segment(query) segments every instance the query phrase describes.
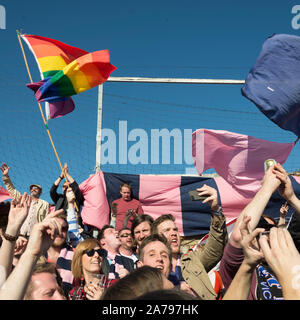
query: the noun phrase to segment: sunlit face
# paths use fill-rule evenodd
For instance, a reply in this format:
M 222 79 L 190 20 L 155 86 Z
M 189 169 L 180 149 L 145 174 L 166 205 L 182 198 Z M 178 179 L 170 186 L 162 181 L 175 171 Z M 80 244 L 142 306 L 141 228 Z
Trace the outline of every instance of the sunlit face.
M 52 245 L 54 247 L 59 247 L 63 246 L 66 241 L 68 229 L 68 224 L 62 219 L 58 219 L 58 220 L 62 227 L 62 230 L 61 235 L 58 235 L 56 236 Z
M 181 245 L 180 236 L 178 230 L 178 229 L 175 224 L 172 220 L 167 220 L 158 225 L 157 229 L 158 233 L 164 235 L 168 241 L 169 245 L 170 244 L 172 252 L 172 254 L 176 254 L 179 253 L 180 249 L 180 243 Z
M 123 200 L 127 201 L 131 200 L 131 190 L 127 187 L 122 187 L 120 193 L 122 197 Z
M 101 250 L 100 249 L 99 245 L 92 249 L 94 249 L 94 254 L 91 256 L 90 257 L 87 253 L 83 253 L 82 258 L 82 271 L 85 276 L 87 273 L 98 274 L 100 273 L 102 265 L 102 258 L 97 251 L 97 250 Z
M 61 295 L 59 287 L 54 274 L 43 272 L 44 273 L 39 273 L 32 276 L 33 288 L 32 295 L 31 293 L 31 298 L 34 300 L 64 300 L 64 297 Z
M 121 242 L 121 247 L 127 250 L 131 249 L 133 245 L 133 238 L 130 229 L 124 229 L 126 230 L 122 230 L 119 234 L 119 238 Z
M 113 228 L 107 228 L 104 232 L 103 237 L 104 238 L 100 240 L 102 246 L 106 249 L 115 249 L 119 247 L 121 243 L 120 239 L 118 235 L 118 231 L 117 231 Z
M 136 227 L 135 226 L 134 233 L 134 237 L 136 241 L 139 246 L 141 245 L 142 240 L 151 235 L 151 226 L 149 222 L 145 221 L 141 223 Z
M 157 268 L 167 277 L 168 277 L 170 270 L 170 261 L 168 249 L 165 244 L 160 241 L 154 241 L 149 243 L 144 247 L 143 252 L 143 261 L 139 261 L 139 266 L 146 265 L 156 268 Z
M 30 190 L 31 197 L 32 196 L 36 198 L 39 198 L 41 194 L 41 190 L 40 188 L 36 186 L 32 186 Z

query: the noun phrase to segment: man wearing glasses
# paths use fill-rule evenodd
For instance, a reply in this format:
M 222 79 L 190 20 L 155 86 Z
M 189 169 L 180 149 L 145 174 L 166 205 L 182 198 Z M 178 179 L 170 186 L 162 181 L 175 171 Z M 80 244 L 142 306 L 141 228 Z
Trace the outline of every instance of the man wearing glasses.
M 138 260 L 138 258 L 133 249 L 133 239 L 132 235 L 131 230 L 127 228 L 124 228 L 119 231 L 119 238 L 121 242 L 121 244 L 119 250 L 119 251 L 121 255 L 126 257 L 132 259 L 135 265 Z

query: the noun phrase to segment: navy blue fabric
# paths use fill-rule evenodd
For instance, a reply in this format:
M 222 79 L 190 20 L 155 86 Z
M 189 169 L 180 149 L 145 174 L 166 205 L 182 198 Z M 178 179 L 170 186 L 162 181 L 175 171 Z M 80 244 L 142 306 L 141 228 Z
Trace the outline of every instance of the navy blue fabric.
M 218 188 L 214 179 L 210 178 L 196 177 L 188 177 L 182 176 L 180 189 L 181 199 L 182 213 L 183 229 L 185 236 L 193 236 L 201 234 L 205 234 L 209 232 L 210 223 L 211 219 L 211 212 L 210 207 L 208 203 L 203 204 L 201 200 L 197 201 L 191 200 L 188 192 L 191 190 L 194 190 L 201 187 L 205 184 L 214 188 L 218 191 L 218 200 L 221 204 Z
M 195 190 L 201 187 L 205 184 L 214 188 L 218 191 L 218 202 L 222 205 L 218 188 L 216 183 L 213 178 L 181 176 L 180 192 L 183 230 L 185 236 L 197 236 L 206 234 L 209 232 L 211 217 L 211 212 L 209 204 L 203 204 L 202 201 L 195 201 L 191 200 L 188 192 L 191 190 Z M 132 188 L 134 198 L 139 200 L 140 175 L 131 174 L 125 174 L 105 173 L 103 172 L 106 185 L 106 193 L 109 205 L 114 200 L 120 198 L 120 185 L 123 183 L 129 183 Z M 279 194 L 277 190 L 271 198 L 264 212 L 277 220 L 279 219 L 279 212 L 281 205 L 286 202 Z M 290 177 L 292 182 L 293 187 L 297 196 L 300 197 L 300 184 L 292 177 Z M 291 207 L 289 210 L 286 221 L 290 218 L 294 211 Z
M 300 137 L 300 43 L 300 37 L 293 35 L 280 34 L 269 37 L 264 43 L 262 49 L 254 65 L 251 69 L 242 88 L 242 95 L 251 100 L 258 108 L 262 112 L 271 120 L 276 124 L 283 129 L 291 131 Z
M 105 182 L 106 186 L 106 194 L 109 205 L 115 200 L 121 198 L 120 190 L 120 186 L 124 183 L 128 183 L 131 187 L 132 191 L 132 197 L 135 199 L 139 200 L 139 184 L 140 182 L 139 175 L 131 174 L 123 174 L 107 173 L 103 172 Z

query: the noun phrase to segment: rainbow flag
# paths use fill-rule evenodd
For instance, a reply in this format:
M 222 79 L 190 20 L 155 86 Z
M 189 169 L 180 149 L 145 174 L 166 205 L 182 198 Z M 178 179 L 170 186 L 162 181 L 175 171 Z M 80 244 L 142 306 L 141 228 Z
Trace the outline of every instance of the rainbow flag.
M 74 103 L 70 96 L 80 93 L 103 83 L 106 81 L 110 74 L 116 67 L 110 64 L 109 51 L 103 50 L 90 53 L 81 49 L 68 45 L 56 40 L 34 35 L 21 35 L 22 39 L 25 41 L 35 58 L 39 68 L 42 80 L 32 84 L 26 85 L 34 91 L 36 97 L 39 102 L 46 102 L 46 111 L 47 119 L 55 118 L 66 114 L 74 110 Z

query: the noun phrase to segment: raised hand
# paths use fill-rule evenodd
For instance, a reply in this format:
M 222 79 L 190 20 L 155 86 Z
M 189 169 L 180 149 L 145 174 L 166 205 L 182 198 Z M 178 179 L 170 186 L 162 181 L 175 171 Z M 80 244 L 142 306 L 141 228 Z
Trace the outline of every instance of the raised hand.
M 7 230 L 12 231 L 18 233 L 28 214 L 31 202 L 31 197 L 27 195 L 26 191 L 22 196 L 20 196 L 18 200 L 13 199 L 11 203 L 11 205 L 8 217 L 8 221 Z
M 243 249 L 244 253 L 244 259 L 246 263 L 252 267 L 255 267 L 263 258 L 263 252 L 260 250 L 259 245 L 256 239 L 259 234 L 260 233 L 264 231 L 264 229 L 262 228 L 258 228 L 254 230 L 250 233 L 248 229 L 248 225 L 251 219 L 251 217 L 245 215 L 242 222 L 240 227 L 241 237 L 241 245 Z
M 288 201 L 289 201 L 295 196 L 291 181 L 287 173 L 282 166 L 279 163 L 274 166 L 273 172 L 280 181 L 281 183 L 278 189 L 279 193 L 282 197 Z
M 48 250 L 57 236 L 62 234 L 62 228 L 59 219 L 58 219 L 49 215 L 59 214 L 61 210 L 55 212 L 50 214 L 40 223 L 35 224 L 33 228 L 28 242 L 26 251 L 32 255 L 38 257 Z
M 208 186 L 205 184 L 200 188 L 195 189 L 198 191 L 200 196 L 206 196 L 208 197 L 201 202 L 205 203 L 209 203 L 210 206 L 213 211 L 217 211 L 219 209 L 218 200 L 218 196 L 217 191 L 215 188 Z
M 66 162 L 64 165 L 64 166 L 63 170 L 65 174 L 68 174 L 68 166 Z
M 1 169 L 3 176 L 8 176 L 10 167 L 9 167 L 4 163 L 3 163 L 0 168 L 1 168 Z
M 280 216 L 285 219 L 288 211 L 289 209 L 289 207 L 286 201 L 281 207 L 280 210 Z
M 300 255 L 294 244 L 294 242 L 289 232 L 285 229 L 273 227 L 270 231 L 269 236 L 262 236 L 259 240 L 260 245 L 266 261 L 273 271 L 282 287 L 283 293 L 285 299 L 300 299 Z
M 277 165 L 273 165 L 266 171 L 262 181 L 262 183 L 261 181 L 262 187 L 266 188 L 272 192 L 275 192 L 280 185 L 280 181 L 274 171 Z

